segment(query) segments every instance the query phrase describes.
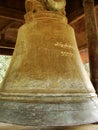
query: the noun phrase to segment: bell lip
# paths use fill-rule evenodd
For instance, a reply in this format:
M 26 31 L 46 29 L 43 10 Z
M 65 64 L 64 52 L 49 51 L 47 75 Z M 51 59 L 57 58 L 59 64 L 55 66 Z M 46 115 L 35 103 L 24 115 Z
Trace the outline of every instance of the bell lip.
M 0 122 L 4 122 L 5 123 L 21 125 L 34 126 L 44 126 L 48 127 L 63 126 L 71 126 L 87 124 L 98 122 L 98 99 L 91 99 L 91 101 L 84 102 L 80 103 L 72 102 L 74 103 L 53 103 L 55 104 L 49 103 L 27 103 L 8 101 L 0 101 Z

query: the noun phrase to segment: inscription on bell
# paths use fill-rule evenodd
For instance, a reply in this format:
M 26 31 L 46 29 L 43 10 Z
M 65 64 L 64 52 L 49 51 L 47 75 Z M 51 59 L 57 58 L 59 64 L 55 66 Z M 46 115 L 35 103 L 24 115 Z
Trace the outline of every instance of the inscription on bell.
M 68 56 L 72 57 L 73 55 L 73 53 L 71 52 L 61 51 L 61 56 Z
M 65 56 L 66 57 L 66 56 L 70 56 L 71 57 L 73 56 L 73 50 L 74 50 L 73 46 L 68 43 L 65 43 L 65 44 L 61 42 L 56 42 L 56 44 L 54 44 L 55 47 L 59 47 L 59 48 L 64 49 L 62 51 L 60 51 L 61 56 Z M 65 49 L 65 50 L 64 50 Z

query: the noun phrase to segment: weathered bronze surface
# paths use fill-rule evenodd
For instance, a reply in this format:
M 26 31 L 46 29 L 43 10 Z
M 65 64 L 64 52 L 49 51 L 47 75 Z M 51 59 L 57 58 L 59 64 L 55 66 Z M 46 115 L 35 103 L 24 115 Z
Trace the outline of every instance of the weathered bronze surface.
M 27 14 L 26 12 L 25 19 L 26 23 L 22 26 L 20 28 L 18 32 L 17 42 L 11 63 L 7 73 L 3 82 L 0 89 L 0 121 L 5 122 L 19 124 L 39 126 L 65 126 L 85 124 L 94 122 L 98 121 L 98 100 L 93 87 L 83 67 L 79 54 L 75 39 L 74 30 L 67 24 L 67 20 L 64 14 L 64 5 L 60 9 L 58 5 L 55 8 L 54 3 L 51 9 L 50 7 L 51 5 L 50 3 L 48 8 L 48 4 L 39 0 L 26 0 L 26 8 Z

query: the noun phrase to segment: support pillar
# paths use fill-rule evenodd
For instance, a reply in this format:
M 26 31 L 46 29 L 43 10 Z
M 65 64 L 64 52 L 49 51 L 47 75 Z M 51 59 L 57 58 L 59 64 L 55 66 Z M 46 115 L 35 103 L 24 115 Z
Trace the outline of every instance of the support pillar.
M 94 86 L 97 93 L 98 95 L 98 37 L 97 24 L 95 15 L 94 4 L 94 0 L 83 0 L 84 7 L 85 19 L 86 28 L 88 43 L 89 56 L 90 70 L 90 74 L 91 80 Z

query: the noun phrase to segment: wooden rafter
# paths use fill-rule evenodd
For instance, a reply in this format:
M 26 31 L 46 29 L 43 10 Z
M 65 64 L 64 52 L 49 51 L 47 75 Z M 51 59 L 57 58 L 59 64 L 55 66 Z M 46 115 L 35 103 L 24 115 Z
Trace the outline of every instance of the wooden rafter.
M 22 12 L 14 9 L 4 7 L 0 7 L 0 17 L 2 18 L 14 20 L 21 21 L 25 20 L 24 19 L 24 13 L 26 12 Z
M 12 55 L 13 53 L 13 49 L 0 48 L 0 55 Z
M 14 43 L 4 41 L 0 40 L 0 48 L 9 49 L 14 49 L 15 45 Z
M 83 8 L 81 8 L 77 10 L 72 13 L 68 16 L 68 19 L 69 23 L 73 22 L 74 20 L 79 18 L 79 17 L 83 16 L 84 11 Z

